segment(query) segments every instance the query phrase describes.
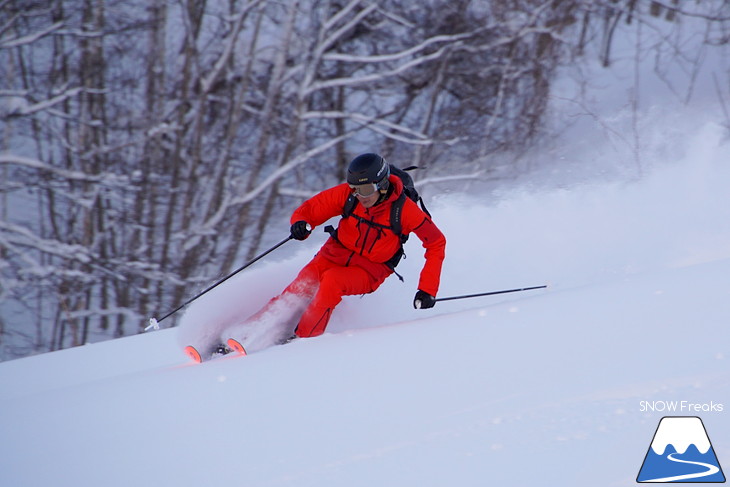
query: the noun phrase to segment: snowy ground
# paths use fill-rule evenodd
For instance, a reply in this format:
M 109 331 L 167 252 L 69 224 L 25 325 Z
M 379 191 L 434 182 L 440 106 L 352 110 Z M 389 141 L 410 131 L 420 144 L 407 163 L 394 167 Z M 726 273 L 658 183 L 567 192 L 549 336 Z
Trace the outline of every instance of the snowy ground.
M 452 194 L 433 199 L 430 207 L 449 239 L 441 296 L 549 283 L 548 290 L 438 304 L 432 311 L 410 308 L 422 252 L 416 241 L 410 242 L 402 269 L 407 283 L 391 280 L 375 295 L 347 298 L 335 314 L 327 334 L 243 357 L 228 357 L 201 365 L 190 365 L 177 343 L 196 333 L 202 322 L 246 316 L 289 281 L 325 238 L 318 233 L 305 243 L 291 242 L 276 255 L 213 291 L 188 309 L 181 327 L 0 364 L 0 486 L 189 486 L 212 485 L 280 486 L 606 486 L 633 485 L 660 418 L 667 415 L 701 416 L 722 466 L 730 467 L 730 374 L 728 345 L 730 318 L 730 213 L 728 193 L 730 150 L 716 124 L 695 123 L 680 143 L 668 133 L 667 143 L 679 147 L 670 159 L 661 153 L 639 181 L 564 185 L 554 190 L 527 185 L 508 193 L 481 198 Z M 645 401 L 676 401 L 699 405 L 700 410 L 647 411 Z

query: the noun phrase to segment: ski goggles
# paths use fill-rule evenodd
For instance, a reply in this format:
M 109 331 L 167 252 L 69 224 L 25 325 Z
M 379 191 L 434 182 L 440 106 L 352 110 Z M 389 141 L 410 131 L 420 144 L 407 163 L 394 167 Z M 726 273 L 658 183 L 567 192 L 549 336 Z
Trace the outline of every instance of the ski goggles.
M 351 184 L 349 185 L 351 189 L 353 194 L 357 196 L 367 197 L 371 196 L 378 191 L 378 186 L 374 183 L 370 183 L 366 184 L 355 185 Z

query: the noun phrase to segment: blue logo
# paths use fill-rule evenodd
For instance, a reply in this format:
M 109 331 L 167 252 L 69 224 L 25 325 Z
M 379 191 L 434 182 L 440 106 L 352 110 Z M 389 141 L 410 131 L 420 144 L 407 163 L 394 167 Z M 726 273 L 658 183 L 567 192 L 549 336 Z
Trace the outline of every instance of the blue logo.
M 661 418 L 636 480 L 640 483 L 650 482 L 655 483 L 683 482 L 704 483 L 722 483 L 726 480 L 702 421 L 699 417 L 668 417 Z

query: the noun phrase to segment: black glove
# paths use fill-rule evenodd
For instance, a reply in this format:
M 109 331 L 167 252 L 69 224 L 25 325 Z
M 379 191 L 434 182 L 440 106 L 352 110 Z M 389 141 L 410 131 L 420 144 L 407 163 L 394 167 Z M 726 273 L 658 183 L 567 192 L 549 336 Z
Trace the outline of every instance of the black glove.
M 431 308 L 435 305 L 436 301 L 435 297 L 421 290 L 418 290 L 415 295 L 413 303 L 415 309 L 426 309 Z
M 291 235 L 294 239 L 302 241 L 306 239 L 311 233 L 311 227 L 306 221 L 300 220 L 291 225 Z

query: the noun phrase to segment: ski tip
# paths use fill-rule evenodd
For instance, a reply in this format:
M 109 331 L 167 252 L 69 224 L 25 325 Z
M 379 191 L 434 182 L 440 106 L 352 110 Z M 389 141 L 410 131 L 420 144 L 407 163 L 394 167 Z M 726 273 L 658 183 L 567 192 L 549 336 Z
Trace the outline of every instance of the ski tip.
M 227 343 L 228 347 L 237 352 L 243 355 L 247 355 L 247 353 L 245 349 L 242 344 L 238 341 L 232 338 L 231 338 L 227 340 Z
M 200 354 L 195 347 L 191 346 L 186 346 L 184 349 L 185 353 L 195 362 L 197 363 L 201 363 L 202 362 L 202 358 Z

